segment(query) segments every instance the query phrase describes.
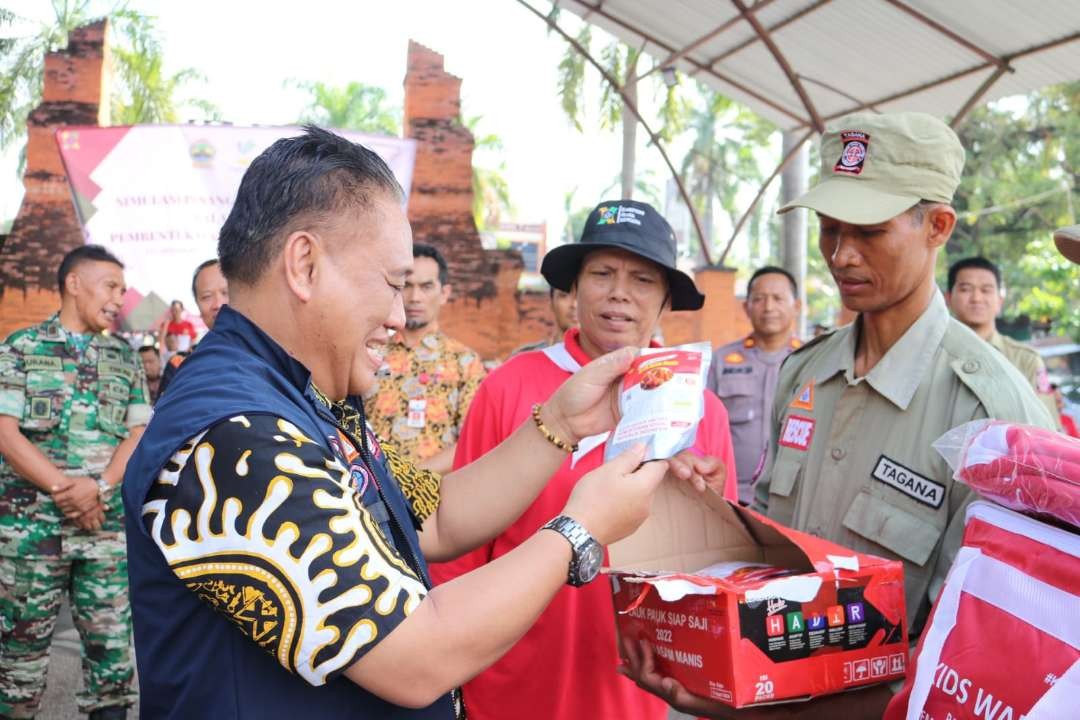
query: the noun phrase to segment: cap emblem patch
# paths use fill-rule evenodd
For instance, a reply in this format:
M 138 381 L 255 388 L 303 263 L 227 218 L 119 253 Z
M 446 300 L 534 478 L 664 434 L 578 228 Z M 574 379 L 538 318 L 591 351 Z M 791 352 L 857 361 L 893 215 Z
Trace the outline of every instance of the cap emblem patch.
M 843 147 L 840 158 L 834 167 L 834 172 L 855 175 L 861 174 L 865 162 L 870 136 L 866 133 L 859 131 L 844 131 L 839 134 Z
M 639 208 L 628 206 L 617 206 L 603 206 L 598 208 L 599 218 L 597 225 L 609 225 L 623 223 L 629 223 L 637 225 L 641 225 L 641 221 L 638 217 L 644 215 L 645 211 Z

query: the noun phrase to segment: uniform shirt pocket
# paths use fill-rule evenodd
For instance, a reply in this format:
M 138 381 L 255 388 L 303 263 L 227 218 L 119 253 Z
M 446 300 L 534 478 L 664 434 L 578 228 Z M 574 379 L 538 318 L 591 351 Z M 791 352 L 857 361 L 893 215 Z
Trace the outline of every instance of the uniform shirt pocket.
M 98 378 L 98 403 L 97 416 L 98 426 L 102 431 L 122 438 L 127 436 L 126 416 L 129 399 L 131 392 L 131 382 L 123 377 L 115 376 Z
M 770 479 L 769 488 L 770 494 L 782 497 L 789 497 L 797 485 L 802 468 L 801 464 L 788 460 L 782 460 L 778 459 L 774 464 Z
M 64 372 L 32 370 L 26 373 L 26 397 L 23 415 L 20 425 L 24 429 L 38 431 L 53 429 L 60 421 L 64 403 Z
M 906 509 L 874 495 L 864 488 L 856 497 L 843 518 L 843 525 L 853 532 L 887 549 L 917 566 L 925 566 L 938 544 L 945 530 L 944 517 L 940 518 L 930 512 L 922 513 Z
M 759 411 L 760 399 L 755 396 L 756 384 L 750 376 L 744 375 L 723 376 L 717 384 L 716 394 L 720 397 L 728 413 L 730 424 L 741 424 L 754 420 Z

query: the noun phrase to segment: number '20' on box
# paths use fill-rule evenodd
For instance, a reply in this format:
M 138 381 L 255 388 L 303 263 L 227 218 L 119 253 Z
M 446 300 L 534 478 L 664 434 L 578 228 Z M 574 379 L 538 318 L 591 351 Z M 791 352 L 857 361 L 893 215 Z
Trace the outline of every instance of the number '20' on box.
M 737 707 L 803 699 L 899 679 L 905 675 L 908 658 L 902 563 L 859 553 L 781 525 L 708 492 L 703 497 L 672 483 L 660 488 L 649 519 L 635 534 L 609 548 L 616 620 L 619 636 L 647 641 L 653 648 L 660 673 L 677 679 L 688 691 Z M 699 569 L 732 561 L 759 563 L 795 571 L 785 576 L 754 580 L 754 572 L 723 580 L 696 574 Z

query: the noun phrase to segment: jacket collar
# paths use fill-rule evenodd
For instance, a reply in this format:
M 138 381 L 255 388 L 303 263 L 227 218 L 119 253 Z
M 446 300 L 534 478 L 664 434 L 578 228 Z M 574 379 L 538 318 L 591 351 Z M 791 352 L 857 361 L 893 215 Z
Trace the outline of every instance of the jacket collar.
M 226 305 L 220 310 L 211 334 L 218 335 L 232 343 L 238 344 L 279 372 L 301 393 L 308 394 L 311 377 L 311 372 L 254 323 L 241 313 Z
M 836 331 L 834 341 L 823 362 L 824 372 L 817 379 L 820 384 L 842 372 L 850 385 L 865 379 L 877 392 L 902 410 L 906 410 L 930 366 L 929 358 L 940 345 L 949 324 L 948 309 L 940 292 L 936 290 L 928 307 L 864 378 L 855 378 L 854 363 L 862 320 L 861 316 L 853 323 Z

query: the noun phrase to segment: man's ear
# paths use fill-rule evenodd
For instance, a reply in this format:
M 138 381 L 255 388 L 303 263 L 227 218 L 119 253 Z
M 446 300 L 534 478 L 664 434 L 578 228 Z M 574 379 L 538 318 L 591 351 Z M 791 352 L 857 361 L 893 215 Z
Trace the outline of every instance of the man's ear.
M 956 211 L 949 205 L 941 203 L 933 206 L 928 210 L 927 220 L 930 230 L 928 237 L 928 245 L 932 248 L 938 248 L 943 247 L 951 236 L 957 221 Z
M 66 274 L 64 286 L 64 295 L 75 296 L 81 291 L 83 283 L 82 278 L 78 271 L 78 267 Z
M 440 301 L 440 305 L 446 304 L 450 298 L 452 293 L 452 284 L 447 283 L 442 285 L 440 293 L 441 297 Z
M 316 282 L 316 275 L 318 261 L 323 249 L 317 237 L 308 230 L 292 232 L 285 240 L 281 255 L 281 262 L 287 285 L 296 298 L 305 303 L 311 300 Z

